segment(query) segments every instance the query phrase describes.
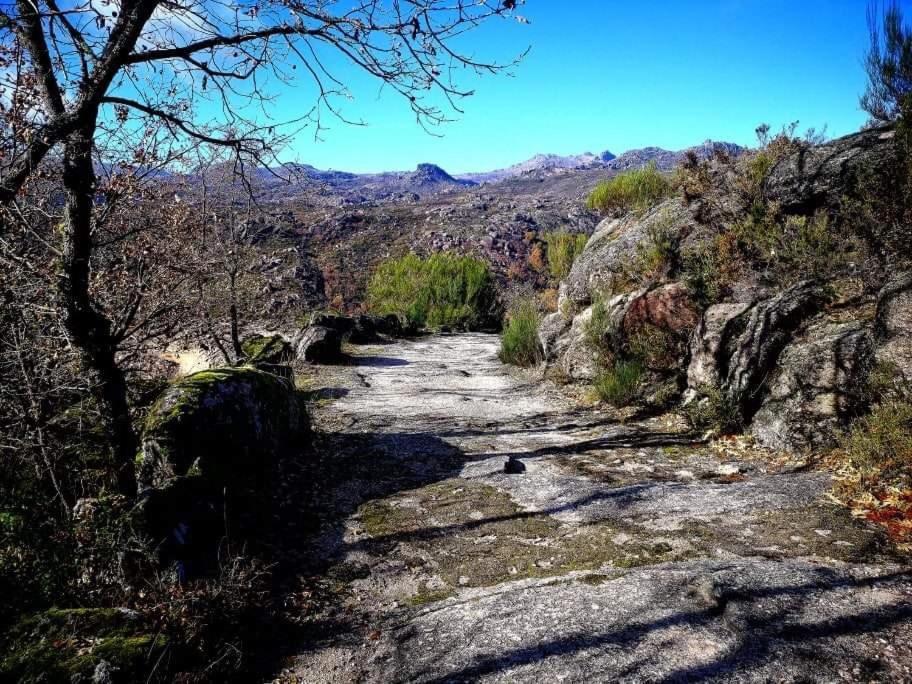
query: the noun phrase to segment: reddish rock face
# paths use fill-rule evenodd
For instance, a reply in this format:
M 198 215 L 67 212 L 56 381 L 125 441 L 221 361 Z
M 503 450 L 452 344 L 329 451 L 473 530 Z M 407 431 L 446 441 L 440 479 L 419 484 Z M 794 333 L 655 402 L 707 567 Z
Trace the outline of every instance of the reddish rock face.
M 624 327 L 629 332 L 638 330 L 648 324 L 680 336 L 688 335 L 699 321 L 699 311 L 690 296 L 686 287 L 680 283 L 671 283 L 652 290 L 632 302 L 624 318 Z

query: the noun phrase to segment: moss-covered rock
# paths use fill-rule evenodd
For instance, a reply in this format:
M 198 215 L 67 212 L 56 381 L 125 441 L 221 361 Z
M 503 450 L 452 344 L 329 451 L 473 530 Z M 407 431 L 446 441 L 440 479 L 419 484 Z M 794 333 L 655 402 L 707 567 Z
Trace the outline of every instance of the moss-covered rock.
M 294 349 L 290 342 L 280 335 L 254 335 L 245 339 L 242 345 L 242 351 L 247 364 L 256 368 L 290 380 L 293 380 L 293 372 L 290 365 L 295 359 Z
M 255 366 L 266 365 L 288 365 L 294 358 L 294 351 L 290 343 L 280 335 L 254 335 L 245 339 L 242 344 L 242 351 L 248 364 Z
M 260 485 L 274 460 L 287 450 L 297 448 L 307 427 L 306 412 L 292 384 L 280 377 L 251 367 L 206 370 L 184 378 L 169 387 L 151 409 L 144 427 L 139 467 L 139 481 L 142 488 L 161 486 L 173 478 L 196 473 L 213 484 L 236 484 L 244 488 L 255 488 Z
M 121 682 L 146 681 L 166 646 L 166 640 L 148 627 L 137 613 L 123 609 L 52 609 L 23 619 L 11 629 L 3 644 L 4 655 L 0 660 L 0 681 L 21 682 L 88 682 L 92 681 Z

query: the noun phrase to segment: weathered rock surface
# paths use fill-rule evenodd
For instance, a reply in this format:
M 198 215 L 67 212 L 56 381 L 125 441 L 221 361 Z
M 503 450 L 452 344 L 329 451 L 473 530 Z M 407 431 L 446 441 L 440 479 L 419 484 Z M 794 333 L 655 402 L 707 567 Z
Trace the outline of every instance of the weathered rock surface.
M 766 191 L 769 198 L 780 203 L 785 210 L 809 213 L 821 207 L 835 208 L 839 206 L 848 191 L 852 189 L 860 172 L 867 173 L 884 165 L 892 156 L 894 131 L 890 129 L 876 128 L 839 138 L 821 145 L 807 147 L 782 159 L 772 170 L 766 185 Z
M 341 357 L 341 349 L 344 335 L 336 329 L 319 325 L 310 325 L 299 333 L 292 342 L 298 360 L 311 363 L 324 363 L 336 361 Z
M 539 328 L 539 340 L 543 353 L 543 357 L 546 362 L 552 362 L 558 359 L 565 351 L 569 340 L 565 334 L 570 331 L 572 320 L 560 312 L 555 312 L 544 317 Z
M 632 300 L 624 317 L 623 326 L 629 332 L 634 332 L 648 325 L 670 333 L 688 338 L 700 319 L 700 314 L 685 285 L 676 282 L 659 286 Z
M 755 303 L 734 322 L 733 330 L 738 336 L 731 338 L 726 350 L 726 371 L 723 388 L 735 403 L 741 406 L 745 418 L 749 420 L 756 411 L 763 396 L 767 379 L 776 366 L 780 354 L 800 325 L 818 311 L 825 301 L 825 293 L 820 284 L 810 281 L 804 281 L 787 289 L 770 299 Z
M 733 324 L 751 305 L 747 303 L 725 303 L 711 306 L 706 310 L 694 331 L 691 340 L 690 361 L 688 369 L 688 386 L 695 391 L 705 387 L 716 387 L 721 384 L 727 363 L 725 344 L 733 335 Z
M 206 370 L 179 380 L 166 389 L 149 413 L 143 432 L 139 477 L 141 487 L 160 487 L 176 477 L 195 472 L 211 483 L 237 483 L 246 488 L 261 484 L 271 463 L 283 451 L 296 446 L 307 427 L 306 414 L 291 383 L 270 373 L 248 367 Z
M 498 340 L 491 335 L 454 335 L 360 349 L 351 366 L 316 368 L 323 385 L 346 390 L 334 404 L 316 408 L 316 418 L 332 463 L 349 463 L 350 476 L 319 484 L 319 510 L 324 522 L 316 547 L 335 561 L 328 573 L 346 586 L 330 621 L 342 622 L 315 647 L 308 645 L 282 675 L 310 682 L 615 681 L 903 681 L 912 675 L 912 572 L 899 564 L 879 530 L 826 501 L 830 478 L 826 472 L 794 472 L 795 464 L 777 466 L 754 453 L 703 446 L 666 419 L 619 423 L 571 404 L 551 387 L 508 370 L 496 358 Z M 506 460 L 523 464 L 522 475 L 503 472 Z
M 252 365 L 265 365 L 272 366 L 289 364 L 294 358 L 294 351 L 290 343 L 280 335 L 253 335 L 245 339 L 241 345 L 246 361 Z
M 560 343 L 563 349 L 560 359 L 560 366 L 564 374 L 570 379 L 580 381 L 593 379 L 598 372 L 597 355 L 587 339 L 587 329 L 593 316 L 593 308 L 590 306 L 574 317 L 565 338 L 562 343 L 557 342 L 553 343 L 554 348 Z
M 695 225 L 688 211 L 676 197 L 660 204 L 644 216 L 629 215 L 619 219 L 606 219 L 599 224 L 582 254 L 577 258 L 566 280 L 561 283 L 560 294 L 560 308 L 569 305 L 579 309 L 590 305 L 599 294 L 612 291 L 613 280 L 621 275 L 637 252 L 637 246 L 645 240 L 651 230 L 658 226 L 674 231 L 675 237 L 679 239 Z
M 878 343 L 876 355 L 878 361 L 889 365 L 898 371 L 908 380 L 912 380 L 912 273 L 905 272 L 894 275 L 879 293 L 875 327 Z
M 844 427 L 850 415 L 857 411 L 864 399 L 864 384 L 874 357 L 872 336 L 862 323 L 824 323 L 810 326 L 802 335 L 801 339 L 791 342 L 782 353 L 762 406 L 754 417 L 751 430 L 759 443 L 772 449 L 798 451 L 815 449 L 830 446 L 839 429 Z

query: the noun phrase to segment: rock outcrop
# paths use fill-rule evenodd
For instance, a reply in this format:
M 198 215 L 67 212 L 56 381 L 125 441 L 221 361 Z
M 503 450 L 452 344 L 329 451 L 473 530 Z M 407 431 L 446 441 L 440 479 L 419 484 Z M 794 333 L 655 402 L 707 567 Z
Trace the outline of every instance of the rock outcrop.
M 660 204 L 644 216 L 628 215 L 621 218 L 610 218 L 601 222 L 588 242 L 585 249 L 575 262 L 567 278 L 561 283 L 559 307 L 563 308 L 570 306 L 578 310 L 591 304 L 598 295 L 613 291 L 616 280 L 622 276 L 637 253 L 638 246 L 644 243 L 651 232 L 659 227 L 673 231 L 675 239 L 682 239 L 695 225 L 689 212 L 678 199 L 670 199 Z
M 766 396 L 752 423 L 751 432 L 761 445 L 777 450 L 802 451 L 829 446 L 837 433 L 863 404 L 865 379 L 870 369 L 874 354 L 872 335 L 861 322 L 837 323 L 822 322 L 805 329 L 801 339 L 791 342 L 780 356 Z
M 824 289 L 814 281 L 805 281 L 789 288 L 773 298 L 756 303 L 738 317 L 733 326 L 733 331 L 739 333 L 726 344 L 723 360 L 724 379 L 721 385 L 731 400 L 741 408 L 745 420 L 750 420 L 757 409 L 762 399 L 766 380 L 776 367 L 780 354 L 801 324 L 820 309 L 825 299 Z
M 319 325 L 310 325 L 302 330 L 295 338 L 292 343 L 298 360 L 310 363 L 324 363 L 336 361 L 341 357 L 341 348 L 343 340 L 343 334 L 336 329 Z
M 877 339 L 876 361 L 888 365 L 903 375 L 907 381 L 912 381 L 912 272 L 904 272 L 895 275 L 888 281 L 879 294 L 878 299 L 875 327 Z
M 906 379 L 912 379 L 912 273 L 895 274 L 878 294 L 874 323 L 869 282 L 847 294 L 831 286 L 832 277 L 858 280 L 861 263 L 840 264 L 824 278 L 818 269 L 812 279 L 798 260 L 781 284 L 775 248 L 759 257 L 751 241 L 767 238 L 738 232 L 772 230 L 797 216 L 799 225 L 820 210 L 834 211 L 864 189 L 863 178 L 885 172 L 895 160 L 892 129 L 872 129 L 816 146 L 794 141 L 758 187 L 743 185 L 747 170 L 727 157 L 702 167 L 704 189 L 684 198 L 669 198 L 645 213 L 602 220 L 560 287 L 559 312 L 545 318 L 538 333 L 548 364 L 559 367 L 570 381 L 590 382 L 616 359 L 634 359 L 644 368 L 639 397 L 658 391 L 665 397 L 675 394 L 668 382 L 687 388 L 686 399 L 711 408 L 721 429 L 747 428 L 763 446 L 794 451 L 825 447 L 863 406 L 866 381 L 874 365 L 889 366 Z M 705 270 L 721 284 L 710 297 L 699 289 Z M 756 202 L 770 211 L 755 224 L 742 224 Z M 798 248 L 812 251 L 802 257 L 814 264 L 813 241 Z M 663 245 L 674 245 L 671 255 L 656 255 Z
M 837 208 L 847 193 L 853 191 L 860 175 L 883 167 L 893 155 L 892 140 L 895 132 L 889 128 L 875 128 L 850 135 L 819 145 L 804 146 L 795 153 L 785 156 L 772 170 L 766 184 L 766 195 L 790 212 L 810 213 L 821 207 Z

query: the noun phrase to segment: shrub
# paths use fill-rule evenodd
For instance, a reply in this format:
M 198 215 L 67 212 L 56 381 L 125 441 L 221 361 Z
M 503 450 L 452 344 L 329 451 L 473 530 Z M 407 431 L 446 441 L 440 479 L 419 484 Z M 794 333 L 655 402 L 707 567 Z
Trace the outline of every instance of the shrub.
M 606 364 L 613 362 L 614 356 L 613 340 L 615 333 L 608 308 L 603 297 L 598 297 L 592 305 L 592 313 L 584 328 L 584 339 L 588 347 L 598 356 L 601 363 Z
M 573 234 L 565 232 L 554 232 L 543 235 L 547 245 L 547 254 L 549 271 L 553 279 L 559 281 L 567 277 L 575 260 L 583 251 L 588 241 L 588 236 L 584 234 Z
M 414 325 L 433 328 L 444 326 L 468 329 L 479 329 L 493 325 L 497 318 L 497 298 L 494 280 L 486 263 L 479 259 L 447 252 L 441 252 L 424 259 L 412 254 L 383 262 L 376 271 L 368 286 L 368 303 L 371 310 L 379 314 L 402 314 Z
M 738 404 L 721 389 L 713 386 L 702 386 L 698 388 L 699 396 L 684 407 L 684 415 L 690 423 L 692 428 L 699 430 L 710 430 L 724 434 L 739 433 L 743 427 L 743 422 Z
M 653 162 L 643 168 L 623 173 L 601 183 L 590 193 L 587 203 L 589 208 L 604 214 L 612 213 L 643 212 L 649 209 L 670 194 L 672 185 L 666 176 L 659 171 Z
M 648 225 L 645 239 L 637 244 L 634 256 L 624 267 L 623 280 L 632 283 L 643 283 L 652 281 L 659 277 L 662 273 L 672 268 L 678 256 L 678 248 L 673 224 L 674 218 L 670 213 L 666 212 L 656 221 Z
M 554 313 L 558 311 L 559 297 L 559 291 L 555 288 L 549 288 L 541 292 L 539 296 L 540 303 L 543 310 L 548 313 Z
M 680 350 L 680 341 L 670 332 L 649 323 L 644 323 L 635 331 L 628 335 L 627 347 L 631 356 L 641 361 L 645 367 L 654 370 L 670 370 L 679 364 Z
M 537 244 L 532 247 L 528 257 L 528 263 L 531 269 L 536 272 L 542 272 L 545 268 L 545 259 L 543 250 L 541 245 Z
M 877 5 L 871 5 L 868 14 L 870 45 L 865 57 L 865 65 L 868 78 L 867 88 L 860 101 L 862 108 L 877 122 L 893 122 L 904 116 L 903 108 L 908 106 L 912 93 L 912 28 L 906 25 L 899 3 L 894 0 L 885 7 L 882 18 L 877 16 Z
M 598 373 L 593 383 L 593 387 L 599 399 L 617 407 L 628 406 L 638 395 L 640 381 L 645 371 L 641 363 L 636 360 L 623 360 L 616 362 L 608 368 Z
M 507 323 L 501 335 L 501 348 L 499 356 L 504 363 L 524 367 L 537 366 L 542 360 L 542 353 L 538 335 L 538 330 L 541 318 L 538 308 L 532 299 L 525 299 L 515 304 L 507 314 Z
M 858 474 L 857 487 L 863 491 L 880 491 L 892 487 L 903 489 L 912 488 L 912 402 L 896 399 L 889 399 L 875 406 L 871 413 L 859 419 L 841 441 L 841 449 L 851 466 Z
M 741 269 L 740 258 L 734 238 L 731 233 L 725 232 L 717 235 L 710 241 L 688 251 L 682 256 L 683 267 L 682 277 L 694 299 L 705 307 L 723 299 L 731 284 L 737 277 Z

